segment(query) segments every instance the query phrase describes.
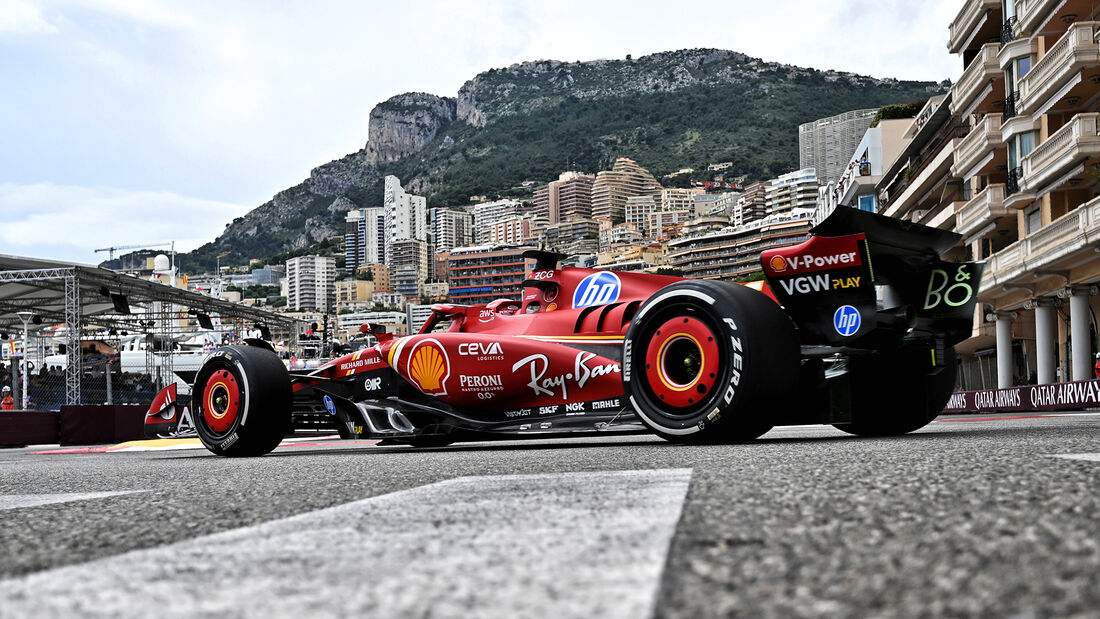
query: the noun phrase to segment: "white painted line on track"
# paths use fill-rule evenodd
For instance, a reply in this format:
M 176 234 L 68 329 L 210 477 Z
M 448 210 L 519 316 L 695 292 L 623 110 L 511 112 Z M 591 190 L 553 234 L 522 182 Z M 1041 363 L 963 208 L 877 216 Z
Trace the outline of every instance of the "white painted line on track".
M 233 616 L 278 617 L 353 616 L 390 617 L 646 617 L 653 613 L 661 573 L 691 477 L 691 469 L 571 473 L 461 478 L 367 499 L 280 520 L 0 582 L 0 614 L 11 616 L 212 617 Z
M 1068 454 L 1051 454 L 1051 457 L 1055 457 L 1059 458 L 1077 460 L 1100 462 L 1100 453 L 1072 453 Z
M 38 494 L 6 495 L 0 495 L 0 511 L 68 502 L 81 501 L 145 492 L 145 490 L 133 490 L 131 491 L 115 491 L 72 493 Z

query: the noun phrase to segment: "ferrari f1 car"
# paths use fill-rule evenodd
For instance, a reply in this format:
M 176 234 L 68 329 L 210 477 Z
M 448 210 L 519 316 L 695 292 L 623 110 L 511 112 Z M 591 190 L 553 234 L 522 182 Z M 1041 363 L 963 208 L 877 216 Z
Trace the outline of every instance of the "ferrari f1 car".
M 288 371 L 272 349 L 261 341 L 218 349 L 194 376 L 189 421 L 208 450 L 223 456 L 257 456 L 273 450 L 294 426 L 311 421 L 324 424 L 344 438 L 376 439 L 415 446 L 442 446 L 455 441 L 606 432 L 651 432 L 671 441 L 690 443 L 738 442 L 755 439 L 776 425 L 822 423 L 862 437 L 903 434 L 924 426 L 941 411 L 954 387 L 956 368 L 954 345 L 970 335 L 981 262 L 946 262 L 939 256 L 959 241 L 957 234 L 840 207 L 801 244 L 765 250 L 759 258 L 765 281 L 748 284 L 558 266 L 561 255 L 533 250 L 524 256 L 535 261 L 521 300 L 498 300 L 479 307 L 439 303 L 418 333 L 400 338 L 373 330 L 379 343 L 309 371 Z M 146 418 L 148 436 L 176 433 L 184 410 L 172 385 L 158 395 Z

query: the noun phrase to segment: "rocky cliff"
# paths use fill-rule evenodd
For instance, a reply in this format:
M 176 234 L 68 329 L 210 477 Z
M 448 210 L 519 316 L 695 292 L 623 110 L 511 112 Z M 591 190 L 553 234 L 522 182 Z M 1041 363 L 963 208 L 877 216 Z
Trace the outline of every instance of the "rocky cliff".
M 402 93 L 374 106 L 370 114 L 367 141 L 363 149 L 315 168 L 303 183 L 282 191 L 246 215 L 229 223 L 221 236 L 188 256 L 193 270 L 212 267 L 215 255 L 231 250 L 222 265 L 298 250 L 343 233 L 343 216 L 350 209 L 381 205 L 382 179 L 387 174 L 396 174 L 410 191 L 429 196 L 430 206 L 466 204 L 470 195 L 525 195 L 517 186 L 523 180 L 547 181 L 566 168 L 595 172 L 606 167 L 619 155 L 629 156 L 658 175 L 683 167 L 703 167 L 714 161 L 732 161 L 734 174 L 762 180 L 797 167 L 797 124 L 845 111 L 919 99 L 947 89 L 947 83 L 910 82 L 777 64 L 728 50 L 699 49 L 660 53 L 634 59 L 581 62 L 535 61 L 489 70 L 468 80 L 453 99 L 425 93 Z

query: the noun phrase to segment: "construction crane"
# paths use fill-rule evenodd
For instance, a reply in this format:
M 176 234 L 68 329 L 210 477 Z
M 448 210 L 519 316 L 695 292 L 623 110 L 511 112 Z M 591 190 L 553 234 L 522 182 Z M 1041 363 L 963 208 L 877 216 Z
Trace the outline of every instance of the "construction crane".
M 115 252 L 116 250 L 139 249 L 146 249 L 155 247 L 174 246 L 174 242 L 166 242 L 162 243 L 146 244 L 115 246 L 105 248 L 95 249 L 95 253 L 104 252 L 109 252 L 109 261 L 113 263 Z

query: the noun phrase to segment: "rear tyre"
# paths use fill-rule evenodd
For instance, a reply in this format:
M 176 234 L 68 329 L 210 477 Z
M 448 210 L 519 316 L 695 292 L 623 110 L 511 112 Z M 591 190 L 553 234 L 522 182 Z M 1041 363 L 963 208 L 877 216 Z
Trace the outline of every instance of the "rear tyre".
M 214 454 L 230 457 L 262 456 L 277 447 L 290 429 L 292 391 L 288 372 L 276 354 L 258 347 L 246 346 L 232 346 L 219 349 L 210 356 L 198 372 L 192 391 L 194 406 L 194 421 L 200 440 Z
M 623 389 L 642 423 L 664 439 L 677 442 L 708 443 L 749 441 L 767 432 L 788 409 L 792 394 L 797 392 L 800 356 L 798 339 L 792 322 L 774 301 L 754 290 L 738 285 L 702 280 L 686 280 L 664 287 L 644 303 L 634 318 L 624 339 Z
M 896 436 L 912 432 L 928 424 L 944 409 L 954 389 L 958 359 L 953 348 L 947 348 L 943 367 L 932 375 L 931 352 L 927 347 L 911 347 L 900 350 L 851 358 L 849 371 L 852 415 L 852 423 L 833 425 L 838 429 L 854 435 L 868 437 Z

